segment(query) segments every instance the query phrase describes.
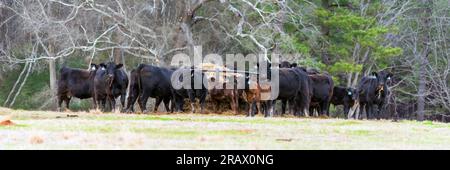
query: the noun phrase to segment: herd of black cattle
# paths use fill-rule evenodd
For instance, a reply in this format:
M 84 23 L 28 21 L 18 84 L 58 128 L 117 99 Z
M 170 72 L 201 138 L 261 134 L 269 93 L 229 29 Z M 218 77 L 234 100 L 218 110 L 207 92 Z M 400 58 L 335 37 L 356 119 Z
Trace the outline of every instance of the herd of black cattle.
M 89 70 L 78 69 L 65 67 L 61 68 L 57 94 L 58 98 L 58 109 L 62 111 L 62 103 L 65 102 L 68 109 L 72 96 L 81 99 L 93 98 L 94 109 L 106 110 L 106 102 L 113 111 L 116 107 L 116 100 L 120 95 L 121 112 L 133 113 L 136 100 L 142 113 L 147 113 L 146 104 L 150 97 L 156 100 L 154 109 L 155 113 L 162 102 L 168 112 L 183 112 L 185 99 L 189 99 L 191 111 L 195 112 L 195 101 L 199 100 L 201 111 L 203 113 L 208 93 L 212 102 L 217 103 L 224 100 L 229 101 L 232 110 L 237 114 L 239 113 L 239 102 L 246 103 L 248 117 L 262 112 L 268 118 L 276 113 L 285 114 L 287 109 L 290 114 L 297 116 L 307 116 L 317 112 L 316 116 L 329 116 L 330 104 L 344 106 L 344 113 L 348 114 L 351 107 L 359 103 L 361 114 L 365 111 L 367 119 L 375 118 L 379 119 L 388 94 L 387 82 L 391 80 L 392 74 L 386 71 L 374 72 L 370 75 L 362 78 L 356 89 L 344 87 L 334 86 L 333 80 L 330 75 L 298 66 L 285 61 L 279 65 L 279 87 L 279 95 L 276 100 L 268 101 L 261 100 L 261 93 L 266 90 L 255 81 L 250 81 L 247 72 L 245 77 L 246 85 L 245 89 L 229 89 L 209 89 L 204 85 L 197 89 L 174 89 L 171 82 L 171 77 L 178 68 L 168 68 L 142 64 L 131 71 L 130 76 L 122 69 L 123 65 L 112 62 L 105 64 L 92 64 Z M 203 71 L 190 68 L 181 68 L 181 72 L 186 71 L 190 73 L 192 79 L 202 79 L 206 77 Z M 275 112 L 275 105 L 278 100 L 282 103 L 281 112 Z M 258 88 L 249 88 L 252 83 Z M 227 83 L 223 83 L 224 88 Z M 128 88 L 128 98 L 126 97 Z M 374 106 L 378 106 L 376 110 Z

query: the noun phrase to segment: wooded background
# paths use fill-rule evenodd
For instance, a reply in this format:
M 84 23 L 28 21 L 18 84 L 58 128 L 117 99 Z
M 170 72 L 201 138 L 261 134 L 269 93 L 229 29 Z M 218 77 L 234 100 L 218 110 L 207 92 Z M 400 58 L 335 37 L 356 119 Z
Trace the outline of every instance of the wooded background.
M 62 65 L 87 69 L 91 62 L 97 63 L 112 60 L 119 63 L 125 63 L 127 71 L 141 63 L 145 63 L 163 66 L 170 62 L 172 55 L 181 52 L 192 54 L 194 46 L 202 46 L 204 54 L 269 53 L 293 54 L 282 56 L 282 59 L 331 73 L 338 85 L 355 87 L 361 77 L 371 72 L 386 69 L 394 74 L 388 108 L 390 113 L 398 112 L 404 116 L 422 119 L 425 114 L 450 113 L 450 47 L 450 5 L 448 0 L 182 0 L 0 0 L 0 103 L 5 107 L 25 109 L 52 109 L 55 104 L 53 96 L 55 91 L 57 72 Z M 89 108 L 89 102 L 78 102 L 74 108 Z

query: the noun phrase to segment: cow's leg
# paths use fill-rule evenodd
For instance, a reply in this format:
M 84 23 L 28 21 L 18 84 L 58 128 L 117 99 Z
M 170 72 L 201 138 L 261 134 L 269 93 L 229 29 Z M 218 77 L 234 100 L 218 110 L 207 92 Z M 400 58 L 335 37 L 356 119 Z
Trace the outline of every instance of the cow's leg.
M 62 105 L 63 101 L 62 96 L 59 96 L 58 99 L 58 106 L 57 110 L 60 112 L 62 112 L 63 108 L 62 110 Z
M 271 115 L 274 116 L 276 113 L 275 112 L 276 100 L 272 100 L 271 103 L 270 107 L 271 111 Z
M 274 102 L 276 101 L 273 100 L 268 101 L 269 104 L 268 107 L 269 114 L 271 117 L 276 116 L 274 113 Z
M 321 114 L 326 116 L 329 117 L 330 117 L 330 115 L 328 111 L 329 103 L 327 102 L 322 102 L 320 106 Z
M 383 103 L 379 103 L 381 104 L 378 104 L 377 116 L 377 120 L 380 120 L 381 119 L 381 115 L 382 113 L 384 116 L 384 112 Z
M 297 102 L 295 98 L 291 99 L 289 99 L 287 103 L 288 107 L 289 105 L 289 110 L 291 113 L 291 114 L 295 115 L 297 111 L 297 116 L 300 116 L 302 115 L 303 111 L 300 111 L 305 108 L 302 108 L 307 106 L 305 106 L 299 105 L 298 100 Z M 309 106 L 306 107 L 309 108 Z
M 239 90 L 236 89 L 232 92 L 234 92 L 232 96 L 233 96 L 235 104 L 236 109 L 235 112 L 236 115 L 239 114 L 239 108 L 240 110 L 239 104 L 240 106 L 239 99 L 240 94 L 239 96 Z
M 288 107 L 289 114 L 291 114 L 295 116 L 301 116 L 301 113 L 299 113 L 300 109 L 297 109 L 300 107 L 296 105 L 296 101 L 293 99 L 289 99 L 286 104 Z
M 231 97 L 231 101 L 230 105 L 232 110 L 235 114 L 236 115 L 237 115 L 236 110 L 236 106 L 234 97 Z
M 170 113 L 173 113 L 175 110 L 175 106 L 176 108 L 175 104 L 175 100 L 173 99 L 171 100 L 170 101 Z
M 61 109 L 63 109 L 61 107 L 62 103 L 63 99 L 66 104 L 66 109 L 69 109 L 70 111 L 70 101 L 71 97 L 65 96 L 64 96 L 60 102 L 61 102 L 59 105 Z M 64 110 L 60 110 L 62 111 Z
M 285 115 L 286 111 L 286 108 L 287 100 L 281 100 L 281 114 L 282 116 Z
M 302 110 L 302 107 L 297 100 L 293 100 L 294 107 L 292 108 L 293 110 L 293 115 L 295 116 L 300 115 L 302 115 L 300 114 L 304 112 L 300 110 Z
M 105 100 L 106 104 L 110 107 L 107 109 L 106 105 L 104 108 L 104 112 L 105 112 L 109 111 L 107 110 L 113 107 L 110 106 L 112 105 L 110 100 L 108 96 L 105 96 Z
M 175 108 L 176 112 L 181 112 L 185 111 L 183 109 L 184 102 L 184 98 L 182 96 L 178 95 L 176 95 L 174 99 L 175 99 L 174 105 L 175 103 Z
M 266 112 L 265 110 L 265 115 L 266 113 L 268 117 L 273 117 L 272 113 L 271 115 L 272 111 L 271 113 L 271 106 L 270 108 L 271 104 L 271 101 L 265 101 L 264 104 L 265 102 L 265 107 L 264 105 Z
M 96 105 L 94 109 L 97 111 L 105 112 L 106 110 L 106 100 L 104 99 L 98 100 L 98 99 L 94 102 L 96 102 Z
M 365 106 L 366 112 L 366 116 L 367 120 L 370 120 L 371 116 L 372 112 L 371 114 L 371 105 L 373 104 L 367 103 Z
M 57 110 L 60 112 L 62 112 L 64 110 L 62 106 L 63 101 L 66 101 L 66 97 L 67 99 L 68 97 L 64 95 L 58 95 L 58 106 Z M 66 103 L 66 107 L 69 108 L 68 104 L 67 106 L 67 101 Z
M 315 113 L 314 112 L 315 109 L 313 108 L 316 106 L 310 106 L 309 109 L 309 113 L 312 113 L 312 117 L 314 117 Z
M 108 94 L 108 99 L 110 103 L 111 108 L 111 112 L 115 112 L 116 106 L 116 102 L 114 97 L 109 95 Z
M 173 113 L 175 111 L 176 107 L 176 96 L 174 91 L 172 91 L 172 98 L 170 99 L 171 101 L 171 113 Z
M 164 100 L 163 98 L 164 107 L 165 105 L 166 112 L 171 112 L 170 108 L 169 104 L 170 106 L 170 98 L 165 98 Z
M 93 100 L 93 110 L 97 111 L 98 110 L 98 106 L 97 102 L 98 104 L 97 95 L 93 95 L 92 102 Z
M 311 113 L 308 108 L 310 108 L 311 102 L 311 98 L 308 99 L 307 97 L 306 101 L 301 104 L 302 107 L 299 108 L 304 112 L 306 118 L 307 117 L 314 116 L 313 114 L 315 113 Z
M 220 105 L 220 100 L 214 99 L 210 99 L 212 100 L 213 108 L 212 110 L 216 113 L 218 113 L 222 111 L 222 110 L 219 109 Z M 232 103 L 231 104 L 231 108 L 233 108 Z
M 147 102 L 150 95 L 149 93 L 148 95 L 148 92 L 143 91 L 145 92 L 139 97 L 139 105 L 142 112 L 145 113 L 147 112 L 146 105 Z
M 115 112 L 116 108 L 116 99 L 113 97 L 111 97 L 112 105 L 113 105 L 112 108 L 113 108 L 112 112 Z
M 184 110 L 183 111 L 184 107 L 183 109 L 184 101 L 182 100 L 185 100 L 181 97 L 177 96 L 176 98 L 175 105 L 176 112 L 183 112 Z
M 265 101 L 261 103 L 262 110 L 264 110 L 264 112 L 263 112 L 265 117 L 271 117 L 269 109 L 269 101 Z
M 131 93 L 130 96 L 129 95 L 128 100 L 126 108 L 126 112 L 130 113 L 134 112 L 134 105 L 138 97 L 136 96 L 131 96 Z
M 256 108 L 257 110 L 256 106 L 256 102 L 255 101 L 251 101 L 250 110 L 250 117 L 254 117 L 256 113 Z
M 141 97 L 139 96 L 137 97 L 137 103 L 138 103 L 139 108 L 141 111 L 145 110 L 145 107 L 143 107 L 140 104 L 141 103 Z M 134 112 L 134 108 L 133 108 L 133 112 Z M 132 107 L 133 107 L 133 106 Z
M 325 105 L 326 108 L 325 109 L 326 112 L 328 117 L 330 117 L 330 110 L 331 100 L 328 100 Z
M 263 105 L 262 107 L 263 104 L 259 101 L 255 101 L 257 110 L 257 114 L 260 115 L 258 114 L 262 114 L 266 111 L 263 110 Z
M 274 101 L 268 100 L 270 101 L 266 101 L 267 113 L 269 117 L 273 117 L 274 116 L 272 110 L 272 102 Z
M 70 103 L 71 97 L 66 97 L 65 100 L 66 108 L 70 110 Z
M 181 97 L 177 97 L 177 100 L 175 104 L 176 104 L 177 112 L 184 112 L 184 99 Z
M 99 104 L 101 104 L 101 109 L 104 113 L 106 110 L 106 99 L 105 98 L 103 99 L 99 101 L 98 100 Z
M 261 105 L 260 103 L 262 112 L 265 116 L 267 114 L 268 115 L 269 114 L 268 109 L 268 103 L 265 101 L 261 101 Z
M 123 91 L 122 92 L 120 97 L 121 105 L 120 112 L 122 113 L 126 112 L 126 108 L 125 104 L 126 100 L 126 90 L 125 90 Z
M 201 109 L 200 113 L 203 114 L 204 114 L 204 109 L 205 105 L 206 101 L 205 103 L 206 99 L 206 95 L 204 92 L 200 98 L 199 103 L 200 101 L 200 109 Z
M 344 107 L 343 105 L 344 109 L 344 114 L 345 118 L 348 118 L 348 116 L 350 108 L 349 103 L 348 105 L 345 101 L 344 103 Z
M 194 92 L 188 92 L 188 96 L 190 101 L 191 111 L 193 113 L 195 113 L 196 112 L 195 107 L 195 102 L 196 102 L 195 98 L 195 94 L 192 93 Z
M 359 114 L 357 115 L 355 115 L 355 119 L 357 119 L 362 120 L 363 112 L 364 114 L 366 104 L 360 103 L 359 110 Z
M 247 104 L 247 110 L 248 114 L 247 112 L 247 117 L 251 117 L 252 115 L 253 106 L 253 102 L 252 101 L 248 101 Z
M 155 103 L 155 105 L 153 111 L 154 112 L 156 113 L 158 110 L 159 106 L 163 100 L 161 97 L 157 97 Z

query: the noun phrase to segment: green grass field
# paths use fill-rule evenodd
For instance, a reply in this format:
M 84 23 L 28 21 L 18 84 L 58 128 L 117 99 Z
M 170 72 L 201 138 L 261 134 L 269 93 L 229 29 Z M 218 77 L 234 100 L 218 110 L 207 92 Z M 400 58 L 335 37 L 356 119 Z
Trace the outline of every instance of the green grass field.
M 450 149 L 450 124 L 427 122 L 403 121 L 399 122 L 385 121 L 365 121 L 333 119 L 285 118 L 249 118 L 242 116 L 221 115 L 175 114 L 142 115 L 106 114 L 80 112 L 76 113 L 69 112 L 23 111 L 0 108 L 0 119 L 10 119 L 15 125 L 5 126 L 0 125 L 0 149 L 138 149 L 239 149 L 250 150 L 273 149 L 387 149 Z

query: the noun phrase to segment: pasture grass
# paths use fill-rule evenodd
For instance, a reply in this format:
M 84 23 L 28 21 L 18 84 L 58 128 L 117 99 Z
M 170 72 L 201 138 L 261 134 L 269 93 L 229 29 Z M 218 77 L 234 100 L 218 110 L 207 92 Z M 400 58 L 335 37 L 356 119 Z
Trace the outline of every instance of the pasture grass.
M 89 112 L 56 112 L 12 110 L 0 107 L 0 120 L 5 117 L 11 117 L 11 121 L 16 124 L 11 126 L 0 126 L 0 149 L 243 149 L 247 150 L 270 149 L 405 149 L 450 149 L 450 124 L 427 121 L 423 122 L 407 121 L 393 122 L 389 120 L 374 121 L 314 118 L 303 118 L 285 117 L 265 118 L 261 117 L 249 118 L 242 115 L 223 114 L 225 115 L 209 114 L 204 115 L 196 114 L 169 114 L 165 113 L 137 114 L 102 113 L 94 111 Z

